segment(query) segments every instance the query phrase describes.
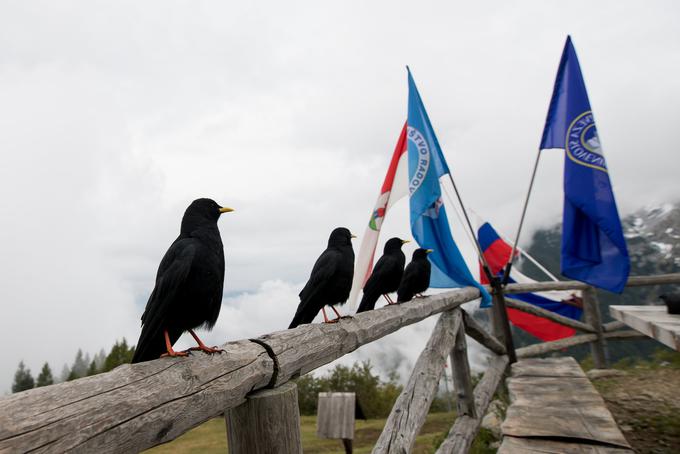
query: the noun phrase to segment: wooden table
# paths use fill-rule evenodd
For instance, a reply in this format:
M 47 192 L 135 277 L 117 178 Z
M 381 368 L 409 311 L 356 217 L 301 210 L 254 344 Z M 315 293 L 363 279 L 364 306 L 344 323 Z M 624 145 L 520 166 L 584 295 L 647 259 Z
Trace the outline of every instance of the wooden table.
M 590 382 L 576 361 L 570 357 L 563 358 L 525 359 L 513 364 L 511 377 L 506 381 L 511 402 L 501 427 L 503 438 L 498 454 L 556 453 L 563 454 L 633 454 L 630 446 L 618 427 L 603 399 Z
M 680 315 L 668 314 L 665 306 L 637 306 L 622 305 L 618 306 L 610 306 L 609 310 L 612 317 L 624 323 L 634 329 L 676 350 L 680 351 Z

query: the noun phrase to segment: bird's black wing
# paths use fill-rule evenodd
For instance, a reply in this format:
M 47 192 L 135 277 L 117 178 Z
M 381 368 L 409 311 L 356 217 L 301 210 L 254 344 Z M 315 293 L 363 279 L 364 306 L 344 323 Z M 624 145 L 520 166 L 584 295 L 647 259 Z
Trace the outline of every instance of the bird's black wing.
M 148 301 L 142 317 L 143 329 L 136 347 L 133 363 L 157 358 L 165 349 L 163 336 L 164 324 L 166 318 L 177 293 L 185 282 L 191 269 L 197 250 L 196 240 L 191 238 L 177 239 L 166 253 L 162 260 L 157 274 L 155 287 Z
M 386 281 L 390 279 L 392 274 L 399 271 L 399 261 L 398 257 L 391 255 L 383 255 L 376 264 L 372 272 L 363 289 L 363 295 L 357 313 L 373 310 L 376 302 L 380 295 L 386 293 L 385 286 Z
M 300 293 L 300 302 L 292 322 L 289 328 L 294 328 L 304 321 L 313 319 L 321 308 L 317 301 L 320 296 L 323 296 L 323 292 L 329 282 L 338 269 L 338 265 L 342 259 L 342 253 L 335 249 L 326 249 L 317 260 L 314 265 L 308 281 Z
M 398 291 L 398 301 L 401 302 L 407 301 L 411 299 L 415 293 L 414 289 L 417 285 L 419 279 L 419 275 L 421 271 L 417 263 L 411 262 L 405 268 Z

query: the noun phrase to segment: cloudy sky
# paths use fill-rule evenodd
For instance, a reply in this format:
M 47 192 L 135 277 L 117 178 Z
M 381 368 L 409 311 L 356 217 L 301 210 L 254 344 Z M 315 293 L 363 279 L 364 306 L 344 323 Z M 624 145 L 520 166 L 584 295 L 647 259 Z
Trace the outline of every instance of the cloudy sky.
M 510 235 L 514 232 L 540 136 L 564 39 L 571 33 L 578 53 L 622 214 L 677 198 L 680 130 L 680 5 L 673 1 L 465 2 L 345 2 L 91 1 L 21 1 L 4 1 L 0 7 L 0 203 L 0 345 L 0 393 L 8 391 L 17 362 L 23 359 L 35 374 L 46 359 L 57 374 L 79 347 L 93 353 L 124 336 L 134 344 L 139 333 L 139 316 L 148 297 L 159 260 L 177 234 L 182 213 L 191 200 L 205 195 L 237 210 L 219 220 L 227 257 L 224 306 L 216 330 L 205 337 L 213 344 L 285 328 L 297 305 L 297 295 L 332 228 L 343 224 L 361 236 L 406 113 L 407 90 L 405 65 L 409 64 L 465 202 Z M 561 154 L 554 152 L 543 159 L 528 215 L 528 231 L 561 219 Z M 404 371 L 426 341 L 431 321 L 354 353 L 347 361 L 372 356 L 385 368 L 401 358 Z M 404 201 L 385 223 L 386 233 L 409 237 Z M 460 244 L 472 262 L 471 248 Z

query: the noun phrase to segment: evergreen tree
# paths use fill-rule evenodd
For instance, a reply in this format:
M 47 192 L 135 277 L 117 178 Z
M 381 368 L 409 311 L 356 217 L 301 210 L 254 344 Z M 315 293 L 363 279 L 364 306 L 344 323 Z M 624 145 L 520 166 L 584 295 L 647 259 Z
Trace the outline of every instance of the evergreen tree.
M 87 371 L 87 376 L 90 376 L 95 375 L 98 373 L 98 369 L 95 360 L 92 360 L 89 367 Z
M 104 349 L 102 348 L 94 357 L 93 359 L 95 362 L 97 370 L 99 371 L 103 370 L 105 363 L 105 362 L 107 355 Z
M 71 372 L 69 376 L 69 380 L 82 377 L 86 375 L 89 365 L 89 361 L 85 358 L 81 349 L 78 349 L 73 365 L 71 368 Z
M 63 382 L 68 381 L 68 377 L 70 376 L 71 371 L 67 364 L 64 364 L 64 365 L 60 374 L 59 378 L 59 382 Z
M 125 338 L 124 338 L 119 342 L 117 341 L 112 348 L 110 353 L 106 358 L 102 372 L 107 372 L 122 364 L 126 364 L 131 362 L 134 352 L 134 347 L 129 347 Z
M 46 362 L 43 366 L 41 371 L 37 378 L 36 387 L 48 386 L 54 383 L 53 375 L 48 363 Z
M 25 367 L 23 361 L 20 361 L 18 368 L 15 374 L 14 381 L 12 388 L 12 392 L 14 393 L 34 388 L 35 384 L 34 379 L 31 374 L 29 369 Z

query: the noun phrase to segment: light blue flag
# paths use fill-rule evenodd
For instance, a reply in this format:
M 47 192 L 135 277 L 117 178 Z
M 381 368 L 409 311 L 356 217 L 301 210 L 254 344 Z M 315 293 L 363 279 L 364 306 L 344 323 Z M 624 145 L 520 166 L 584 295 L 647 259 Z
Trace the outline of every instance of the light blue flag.
M 409 69 L 408 74 L 409 93 L 407 125 L 410 210 L 411 233 L 421 247 L 434 250 L 428 257 L 432 263 L 430 287 L 439 288 L 453 288 L 471 286 L 479 288 L 482 295 L 482 307 L 490 307 L 490 295 L 472 276 L 452 236 L 441 196 L 440 177 L 447 174 L 449 170 L 412 76 Z

